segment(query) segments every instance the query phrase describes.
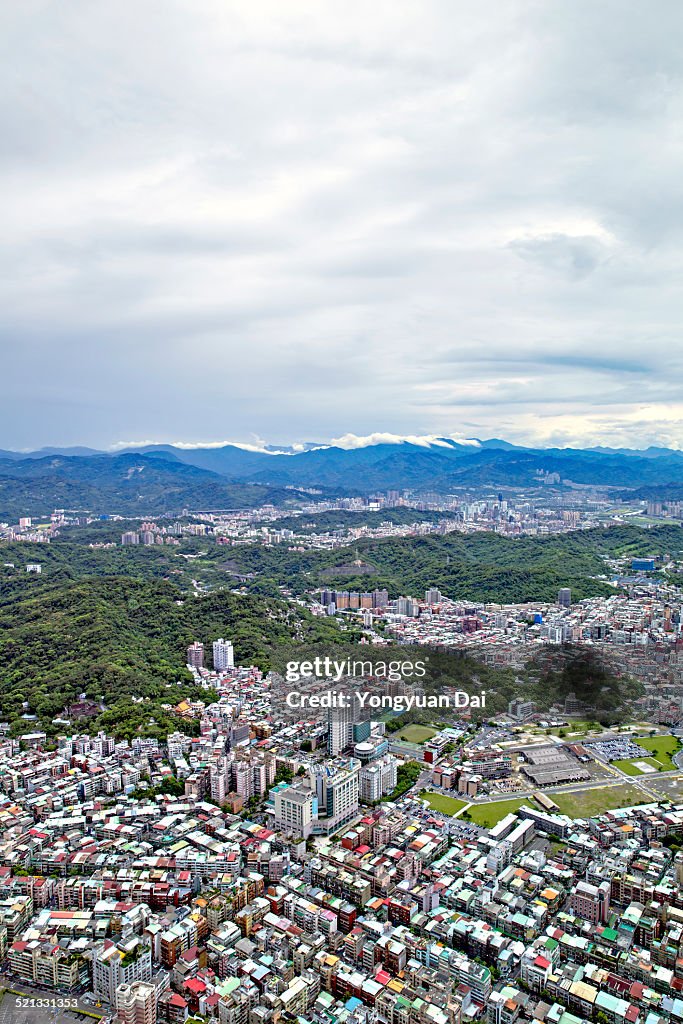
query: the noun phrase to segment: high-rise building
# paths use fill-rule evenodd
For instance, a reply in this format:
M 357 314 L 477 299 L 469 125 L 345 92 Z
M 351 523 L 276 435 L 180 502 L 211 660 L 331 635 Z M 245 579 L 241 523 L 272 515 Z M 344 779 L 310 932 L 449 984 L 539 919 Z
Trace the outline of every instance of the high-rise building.
M 579 881 L 573 889 L 570 899 L 571 909 L 584 920 L 596 924 L 606 922 L 609 916 L 610 898 L 610 884 L 606 881 L 601 883 L 597 886 L 584 881 Z
M 187 665 L 199 669 L 204 668 L 204 645 L 200 642 L 196 641 L 187 648 Z
M 275 806 L 275 825 L 277 829 L 305 838 L 309 837 L 311 833 L 315 806 L 315 796 L 312 790 L 301 785 L 293 785 L 284 787 L 276 792 L 274 800 Z
M 246 800 L 254 795 L 254 781 L 252 765 L 250 761 L 235 761 L 232 766 L 232 770 L 233 790 Z
M 312 766 L 306 776 L 274 791 L 275 827 L 307 839 L 310 834 L 329 834 L 336 831 L 357 816 L 359 807 L 359 771 L 362 763 L 354 758 L 341 758 Z
M 535 712 L 536 708 L 536 704 L 532 701 L 517 697 L 513 699 L 508 705 L 508 713 L 513 717 L 519 721 L 523 721 Z
M 139 536 L 137 532 L 130 531 L 122 534 L 121 539 L 121 544 L 124 546 L 139 545 Z
M 440 603 L 442 599 L 441 592 L 436 588 L 431 588 L 426 591 L 425 596 L 425 603 L 429 605 L 435 605 Z
M 363 718 L 362 709 L 359 702 L 351 699 L 350 706 L 343 708 L 329 708 L 328 713 L 328 731 L 327 736 L 328 750 L 329 756 L 336 756 L 352 746 L 353 744 L 368 738 L 371 731 L 371 720 Z
M 151 948 L 136 940 L 124 942 L 119 945 L 107 940 L 95 947 L 92 954 L 93 982 L 93 990 L 96 996 L 108 1003 L 115 1005 L 117 988 L 122 985 L 130 985 L 135 981 L 150 981 L 152 974 Z
M 250 762 L 252 770 L 252 785 L 254 794 L 263 795 L 267 793 L 269 785 L 269 778 L 268 767 L 265 762 Z
M 229 787 L 229 778 L 224 768 L 220 764 L 217 766 L 212 766 L 209 772 L 211 799 L 220 805 L 225 802 Z
M 215 671 L 220 672 L 234 668 L 234 652 L 232 643 L 221 638 L 213 642 L 213 666 Z
M 560 588 L 558 595 L 558 604 L 562 607 L 569 608 L 571 605 L 571 588 Z
M 154 985 L 143 981 L 136 981 L 129 985 L 123 984 L 117 987 L 115 998 L 116 1020 L 125 1024 L 156 1024 L 157 1018 L 157 991 Z
M 683 886 L 683 853 L 679 851 L 675 855 L 674 861 L 675 867 L 676 880 L 679 886 Z
M 366 803 L 374 803 L 380 800 L 382 796 L 390 793 L 395 789 L 397 782 L 397 761 L 390 753 L 384 757 L 371 762 L 362 768 L 359 773 L 359 798 Z
M 354 818 L 358 811 L 359 803 L 359 772 L 361 765 L 360 761 L 354 758 L 340 758 L 336 760 L 314 765 L 309 771 L 309 776 L 317 797 L 318 817 L 318 830 L 328 832 L 334 831 Z
M 352 709 L 329 709 L 328 714 L 328 734 L 327 739 L 329 756 L 336 756 L 352 744 Z

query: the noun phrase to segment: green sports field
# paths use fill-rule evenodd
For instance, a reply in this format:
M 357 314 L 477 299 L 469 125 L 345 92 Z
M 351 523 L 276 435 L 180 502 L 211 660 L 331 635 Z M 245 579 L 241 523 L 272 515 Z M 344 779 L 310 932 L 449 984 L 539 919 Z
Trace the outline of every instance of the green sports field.
M 392 739 L 404 740 L 411 743 L 421 744 L 432 738 L 436 734 L 436 730 L 429 727 L 417 724 L 410 724 L 405 726 L 396 733 L 391 735 Z
M 450 816 L 454 815 L 458 811 L 466 806 L 465 802 L 448 796 L 447 795 L 433 792 L 426 792 L 421 795 L 428 802 L 430 807 L 434 810 Z
M 523 803 L 530 807 L 529 801 L 524 798 L 502 801 L 498 801 L 480 805 L 474 805 L 470 807 L 467 813 L 473 822 L 478 825 L 489 828 L 494 825 L 508 814 L 516 812 Z

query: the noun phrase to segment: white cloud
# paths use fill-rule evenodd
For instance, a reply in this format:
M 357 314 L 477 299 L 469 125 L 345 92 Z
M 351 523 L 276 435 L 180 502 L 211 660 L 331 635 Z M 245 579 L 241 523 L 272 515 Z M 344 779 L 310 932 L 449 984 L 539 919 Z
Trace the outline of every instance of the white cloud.
M 682 69 L 678 45 L 683 9 L 675 0 L 659 0 L 655 14 L 611 0 L 548 6 L 535 0 L 494 0 L 480 9 L 464 0 L 380 1 L 374 5 L 230 0 L 50 4 L 27 0 L 0 9 L 3 232 L 0 242 L 1 355 L 0 448 L 79 442 L 106 447 L 117 437 L 237 438 L 258 451 L 262 434 L 288 445 L 312 436 L 417 438 L 505 436 L 525 443 L 557 437 L 637 444 L 670 437 L 683 427 L 676 400 L 683 384 L 680 278 L 683 267 Z M 27 367 L 31 367 L 31 401 L 26 400 Z
M 368 435 L 360 436 L 350 433 L 334 439 L 330 442 L 331 446 L 347 449 L 356 449 L 381 444 L 397 444 L 406 443 L 423 447 L 450 447 L 446 438 L 430 435 L 426 436 L 410 435 L 400 435 L 379 432 Z M 476 447 L 480 447 L 480 442 L 475 439 L 462 438 L 449 435 L 450 439 L 461 445 Z

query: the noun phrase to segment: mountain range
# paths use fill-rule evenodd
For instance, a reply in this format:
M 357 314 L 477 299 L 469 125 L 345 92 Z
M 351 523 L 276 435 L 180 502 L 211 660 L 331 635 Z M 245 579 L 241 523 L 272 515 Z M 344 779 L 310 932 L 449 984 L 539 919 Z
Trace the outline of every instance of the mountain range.
M 264 504 L 293 505 L 307 496 L 300 489 L 317 489 L 326 494 L 368 494 L 374 491 L 410 489 L 443 493 L 490 488 L 585 485 L 617 488 L 626 493 L 642 488 L 635 496 L 652 498 L 683 483 L 683 451 L 653 447 L 643 450 L 608 448 L 535 448 L 519 446 L 500 439 L 479 440 L 431 437 L 372 441 L 356 438 L 342 445 L 306 444 L 295 448 L 230 444 L 191 447 L 186 445 L 150 444 L 105 453 L 89 448 L 47 448 L 32 452 L 0 451 L 0 517 L 46 513 L 56 507 L 101 512 L 152 514 L 189 508 L 241 508 Z

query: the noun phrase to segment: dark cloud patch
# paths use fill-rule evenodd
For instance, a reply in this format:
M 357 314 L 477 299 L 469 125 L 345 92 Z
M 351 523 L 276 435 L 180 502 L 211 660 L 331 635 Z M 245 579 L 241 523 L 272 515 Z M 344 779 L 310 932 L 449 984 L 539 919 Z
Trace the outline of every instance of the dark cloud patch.
M 607 257 L 606 247 L 595 238 L 585 237 L 571 237 L 560 233 L 524 239 L 516 239 L 508 244 L 521 258 L 542 268 L 561 273 L 575 280 L 581 280 L 596 270 Z

